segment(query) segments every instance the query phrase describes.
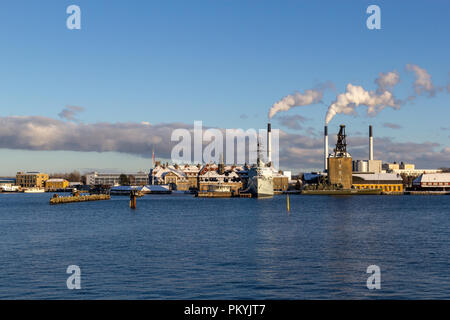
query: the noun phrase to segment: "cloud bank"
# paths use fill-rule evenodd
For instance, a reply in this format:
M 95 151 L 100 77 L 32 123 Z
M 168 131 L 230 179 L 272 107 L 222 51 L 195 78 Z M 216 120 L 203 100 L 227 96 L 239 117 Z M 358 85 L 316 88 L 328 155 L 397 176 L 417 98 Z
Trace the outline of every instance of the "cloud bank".
M 147 122 L 139 123 L 99 123 L 87 124 L 37 116 L 12 116 L 10 117 L 0 117 L 0 148 L 11 149 L 36 150 L 60 150 L 85 152 L 116 152 L 151 158 L 153 146 L 159 158 L 170 158 L 172 147 L 177 143 L 170 141 L 173 130 L 181 128 L 192 130 L 194 126 L 182 123 L 164 123 L 152 125 Z M 450 162 L 450 148 L 436 143 L 396 142 L 390 138 L 377 137 L 375 141 L 375 156 L 385 161 L 406 161 L 416 163 L 417 167 L 428 168 L 447 166 Z M 299 134 L 288 133 L 280 130 L 280 164 L 281 168 L 297 169 L 322 168 L 323 139 L 321 135 Z M 355 159 L 362 159 L 367 158 L 367 136 L 349 136 L 349 151 Z M 330 134 L 330 147 L 334 142 L 334 135 Z

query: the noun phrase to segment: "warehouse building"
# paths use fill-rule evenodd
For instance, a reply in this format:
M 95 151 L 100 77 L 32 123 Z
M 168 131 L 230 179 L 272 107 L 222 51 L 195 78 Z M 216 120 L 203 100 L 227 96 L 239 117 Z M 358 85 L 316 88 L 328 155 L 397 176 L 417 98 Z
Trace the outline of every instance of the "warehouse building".
M 45 185 L 45 189 L 48 191 L 52 191 L 63 190 L 69 187 L 69 181 L 64 179 L 63 179 L 53 178 L 55 179 L 50 179 L 46 180 Z
M 352 179 L 352 184 L 353 188 L 360 189 L 381 189 L 385 193 L 403 193 L 403 180 L 399 174 L 389 173 L 380 173 L 376 174 L 370 173 L 354 173 Z
M 443 191 L 450 190 L 450 173 L 432 173 L 430 174 L 423 174 L 421 175 L 413 181 L 413 185 L 414 189 L 419 190 L 439 191 Z

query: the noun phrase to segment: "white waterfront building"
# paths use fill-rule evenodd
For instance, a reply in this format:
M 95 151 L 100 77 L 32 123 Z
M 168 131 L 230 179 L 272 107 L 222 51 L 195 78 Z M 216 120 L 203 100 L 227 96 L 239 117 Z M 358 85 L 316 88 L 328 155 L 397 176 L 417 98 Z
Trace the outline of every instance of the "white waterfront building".
M 121 173 L 102 173 L 94 172 L 86 174 L 86 185 L 104 185 L 113 186 L 118 184 L 120 177 Z M 149 182 L 149 174 L 144 172 L 139 172 L 135 173 L 127 173 L 126 175 L 131 185 L 147 185 Z

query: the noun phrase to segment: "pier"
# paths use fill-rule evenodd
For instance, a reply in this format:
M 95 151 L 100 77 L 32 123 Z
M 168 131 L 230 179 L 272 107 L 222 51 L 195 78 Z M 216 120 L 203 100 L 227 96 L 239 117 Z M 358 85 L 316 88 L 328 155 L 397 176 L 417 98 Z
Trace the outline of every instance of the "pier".
M 450 195 L 450 191 L 444 191 L 446 190 L 440 191 L 434 191 L 423 190 L 419 191 L 407 191 L 403 194 L 408 195 Z

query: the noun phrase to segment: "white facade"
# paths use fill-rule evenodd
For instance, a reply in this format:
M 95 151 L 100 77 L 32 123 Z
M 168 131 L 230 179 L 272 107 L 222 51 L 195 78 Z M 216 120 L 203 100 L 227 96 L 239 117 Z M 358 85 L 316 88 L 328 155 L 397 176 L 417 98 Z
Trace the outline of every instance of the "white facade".
M 368 172 L 377 173 L 381 173 L 382 169 L 382 161 L 380 160 L 368 160 Z
M 113 186 L 119 183 L 121 173 L 102 173 L 95 172 L 86 174 L 86 185 L 104 185 Z M 143 172 L 137 172 L 139 173 L 126 174 L 131 184 L 136 185 L 144 185 L 148 184 L 148 174 Z
M 443 171 L 439 169 L 395 169 L 390 171 L 391 172 L 400 174 L 404 174 L 412 176 L 418 176 L 422 174 L 435 174 L 440 173 Z
M 288 177 L 288 181 L 291 181 L 292 179 L 292 172 L 290 171 L 283 171 L 283 175 L 287 177 Z

